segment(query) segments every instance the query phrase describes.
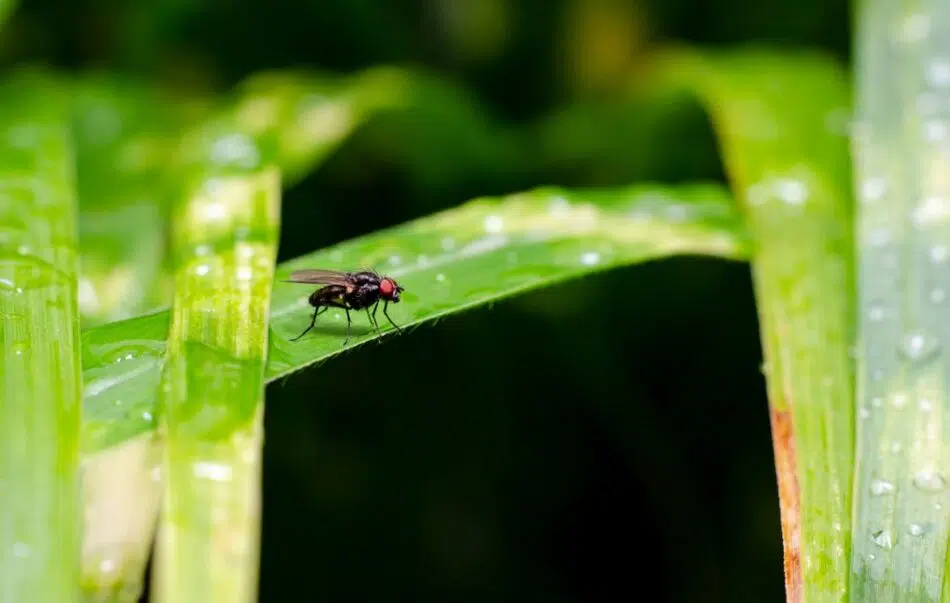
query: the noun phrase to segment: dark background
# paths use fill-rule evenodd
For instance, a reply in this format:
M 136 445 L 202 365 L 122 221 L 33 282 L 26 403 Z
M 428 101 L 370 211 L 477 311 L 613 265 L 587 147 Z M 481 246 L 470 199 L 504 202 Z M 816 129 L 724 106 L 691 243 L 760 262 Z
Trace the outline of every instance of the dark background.
M 628 600 L 673 601 L 783 601 L 781 538 L 757 322 L 748 265 L 700 258 L 679 258 L 602 274 L 457 316 L 340 357 L 267 388 L 261 601 L 497 601 L 562 603 Z M 27 0 L 0 35 L 0 59 L 6 64 L 39 59 L 67 69 L 105 68 L 146 75 L 159 81 L 223 90 L 259 69 L 293 66 L 345 72 L 385 63 L 423 67 L 460 86 L 492 127 L 433 132 L 424 112 L 373 121 L 315 172 L 286 193 L 280 260 L 458 204 L 470 198 L 550 184 L 570 186 L 612 185 L 650 179 L 672 182 L 724 177 L 710 125 L 698 108 L 687 103 L 644 109 L 617 100 L 629 74 L 650 49 L 668 41 L 726 48 L 752 42 L 823 49 L 849 60 L 849 6 L 842 0 L 521 0 L 271 0 L 267 2 L 212 0 Z M 561 111 L 576 117 L 552 125 Z

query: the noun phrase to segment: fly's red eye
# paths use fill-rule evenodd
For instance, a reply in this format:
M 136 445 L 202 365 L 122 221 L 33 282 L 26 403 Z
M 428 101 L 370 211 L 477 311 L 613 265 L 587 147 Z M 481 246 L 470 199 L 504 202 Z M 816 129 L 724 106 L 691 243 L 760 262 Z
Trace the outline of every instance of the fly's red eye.
M 379 291 L 382 296 L 387 297 L 391 296 L 395 290 L 395 286 L 392 280 L 388 279 L 384 279 L 380 281 L 379 287 Z

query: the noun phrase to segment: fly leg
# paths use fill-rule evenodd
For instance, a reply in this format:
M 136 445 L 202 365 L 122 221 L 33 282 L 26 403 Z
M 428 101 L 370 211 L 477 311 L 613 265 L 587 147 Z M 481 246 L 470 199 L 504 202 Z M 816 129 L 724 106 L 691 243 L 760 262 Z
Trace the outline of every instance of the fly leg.
M 326 302 L 327 307 L 332 307 L 344 309 L 346 314 L 347 322 L 347 331 L 346 338 L 342 346 L 346 346 L 349 340 L 350 336 L 351 318 L 349 310 L 350 310 L 350 306 L 346 303 L 335 300 Z
M 366 308 L 366 312 L 371 324 L 374 326 L 378 336 L 382 336 L 379 328 L 378 323 L 375 318 L 375 311 L 378 306 L 378 301 L 374 307 L 374 311 L 371 315 L 369 308 Z M 381 344 L 381 340 L 377 340 L 380 342 Z
M 322 311 L 326 311 L 328 308 L 327 306 L 323 306 L 315 308 L 312 320 L 310 324 L 305 331 L 296 337 L 289 340 L 290 341 L 296 341 L 300 339 L 304 335 L 315 326 L 315 322 L 317 317 Z
M 388 314 L 388 301 L 384 301 L 383 313 L 384 315 L 395 328 L 396 328 L 397 332 L 401 333 L 401 330 L 399 326 L 395 324 L 395 323 Z
M 341 305 L 345 311 L 347 319 L 347 331 L 346 338 L 343 344 L 344 348 L 346 346 L 350 337 L 351 318 L 350 316 L 349 307 L 346 305 Z

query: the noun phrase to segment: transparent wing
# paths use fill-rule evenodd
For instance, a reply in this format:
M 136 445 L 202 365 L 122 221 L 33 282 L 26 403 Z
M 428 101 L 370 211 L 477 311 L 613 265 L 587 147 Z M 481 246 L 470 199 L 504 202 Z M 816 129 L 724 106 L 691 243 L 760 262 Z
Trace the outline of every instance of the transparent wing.
M 338 285 L 345 286 L 351 283 L 348 273 L 330 270 L 314 269 L 306 269 L 292 272 L 289 278 L 286 282 L 312 284 L 317 284 Z

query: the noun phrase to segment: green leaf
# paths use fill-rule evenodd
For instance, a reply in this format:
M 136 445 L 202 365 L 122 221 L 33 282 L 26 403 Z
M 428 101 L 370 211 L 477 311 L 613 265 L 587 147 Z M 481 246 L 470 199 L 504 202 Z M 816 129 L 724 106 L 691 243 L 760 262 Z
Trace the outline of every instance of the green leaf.
M 743 207 L 753 244 L 752 267 L 762 334 L 782 514 L 788 601 L 842 601 L 847 599 L 850 546 L 849 533 L 853 444 L 852 367 L 848 351 L 853 339 L 853 259 L 851 227 L 850 167 L 846 129 L 850 91 L 846 74 L 834 61 L 817 54 L 748 49 L 724 54 L 673 53 L 661 63 L 671 80 L 697 93 L 709 111 L 720 139 L 726 167 Z
M 950 68 L 946 50 L 950 21 L 944 4 L 929 0 L 913 4 L 872 1 L 859 2 L 857 121 L 855 136 L 856 177 L 861 203 L 858 210 L 859 297 L 858 414 L 852 558 L 852 600 L 923 601 L 950 600 L 946 571 L 948 529 L 950 525 L 950 491 L 947 487 L 950 452 L 944 432 L 950 420 L 947 387 L 950 359 L 946 352 L 950 331 L 946 316 L 950 279 L 947 267 L 950 257 L 950 201 L 945 168 L 950 155 L 946 102 Z
M 165 482 L 152 595 L 157 602 L 256 602 L 259 536 L 260 456 L 263 433 L 264 372 L 270 299 L 277 248 L 280 206 L 280 184 L 277 169 L 266 169 L 248 175 L 209 179 L 176 208 L 172 233 L 172 250 L 175 260 L 174 302 L 159 407 L 165 454 L 161 472 Z
M 79 314 L 77 300 L 77 252 L 76 193 L 73 178 L 73 152 L 69 128 L 68 97 L 58 83 L 42 71 L 20 71 L 0 83 L 0 507 L 5 515 L 0 525 L 0 600 L 77 602 L 80 546 L 79 448 L 81 391 Z
M 500 198 L 477 199 L 457 208 L 313 253 L 279 266 L 277 280 L 283 279 L 295 267 L 320 267 L 339 270 L 373 267 L 397 279 L 406 289 L 401 303 L 389 307 L 392 318 L 403 329 L 523 292 L 609 268 L 680 254 L 706 254 L 738 259 L 746 257 L 747 250 L 743 230 L 726 191 L 716 184 L 676 187 L 649 185 L 599 190 L 571 190 L 544 188 Z M 119 443 L 154 428 L 154 393 L 169 322 L 167 311 L 87 330 L 83 338 L 85 390 L 84 450 L 91 452 Z M 306 300 L 312 289 L 298 284 L 278 283 L 272 298 L 267 374 L 268 382 L 376 338 L 364 315 L 354 314 L 353 341 L 344 349 L 345 318 L 342 312 L 327 312 L 308 335 L 296 342 L 288 341 L 308 327 L 311 312 Z M 380 326 L 390 333 L 388 323 L 380 316 Z

